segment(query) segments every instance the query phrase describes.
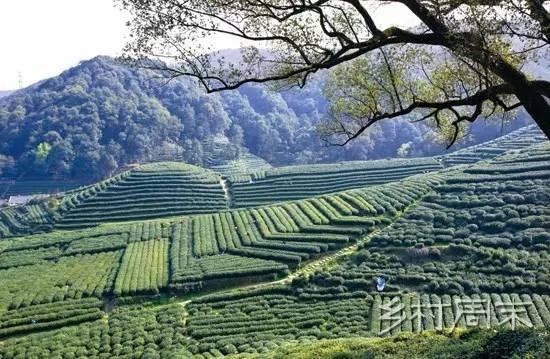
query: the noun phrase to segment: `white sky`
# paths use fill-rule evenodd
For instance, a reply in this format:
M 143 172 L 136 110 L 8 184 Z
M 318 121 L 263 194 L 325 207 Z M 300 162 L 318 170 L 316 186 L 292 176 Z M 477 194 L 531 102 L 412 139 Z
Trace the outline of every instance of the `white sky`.
M 127 15 L 114 6 L 114 0 L 0 0 L 0 90 L 18 89 L 18 74 L 21 73 L 23 86 L 27 86 L 40 80 L 57 75 L 80 61 L 100 55 L 109 55 L 114 56 L 119 55 L 128 33 L 125 24 L 128 19 Z M 381 19 L 379 26 L 411 24 L 412 15 L 402 8 L 395 7 L 386 9 L 375 18 Z M 230 44 L 226 40 L 219 44 L 225 48 L 239 46 Z
M 26 86 L 45 78 L 54 76 L 83 60 L 100 54 L 109 55 L 117 55 L 123 46 L 126 33 L 124 14 L 115 8 L 113 0 L 0 0 L 0 89 L 18 89 L 18 72 L 21 72 L 23 85 Z

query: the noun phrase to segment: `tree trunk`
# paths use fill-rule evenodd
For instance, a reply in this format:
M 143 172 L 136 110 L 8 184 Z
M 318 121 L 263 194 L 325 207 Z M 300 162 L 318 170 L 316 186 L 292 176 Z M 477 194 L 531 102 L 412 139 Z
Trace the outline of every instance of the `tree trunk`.
M 543 0 L 528 0 L 527 5 L 530 11 L 530 16 L 534 19 L 540 24 L 542 33 L 546 39 L 545 42 L 550 42 L 550 13 L 546 9 Z
M 546 100 L 544 96 L 532 90 L 527 92 L 521 93 L 516 93 L 516 97 L 521 101 L 525 109 L 541 129 L 550 141 L 550 106 Z
M 524 73 L 514 67 L 502 59 L 499 58 L 489 64 L 489 68 L 497 75 L 509 84 L 514 91 L 515 95 L 522 104 L 525 109 L 544 133 L 549 140 L 550 138 L 550 104 L 542 94 L 534 88 Z

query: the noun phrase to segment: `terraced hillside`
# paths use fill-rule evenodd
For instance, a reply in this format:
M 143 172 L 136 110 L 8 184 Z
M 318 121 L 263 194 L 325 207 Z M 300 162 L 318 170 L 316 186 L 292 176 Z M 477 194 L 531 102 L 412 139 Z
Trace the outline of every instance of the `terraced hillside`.
M 199 291 L 277 278 L 300 266 L 302 262 L 315 258 L 326 252 L 345 246 L 391 223 L 400 212 L 422 197 L 441 180 L 437 175 L 432 175 L 361 190 L 351 191 L 263 208 L 191 216 L 169 221 L 130 222 L 98 226 L 81 230 L 52 232 L 0 241 L 0 317 L 7 318 L 0 327 L 0 337 L 53 329 L 62 326 L 95 321 L 103 316 L 96 302 L 89 298 L 105 298 Z M 40 282 L 36 281 L 36 273 L 40 273 Z
M 386 183 L 399 180 L 409 176 L 438 170 L 442 168 L 437 160 L 430 158 L 421 158 L 419 159 L 401 159 L 370 161 L 354 161 L 323 165 L 312 165 L 281 167 L 254 173 L 249 176 L 243 176 L 229 177 L 230 187 L 234 207 L 238 208 L 258 206 L 278 202 L 300 199 L 323 194 Z
M 53 226 L 54 218 L 47 200 L 41 200 L 39 201 L 34 201 L 27 205 L 8 208 L 0 210 L 0 238 L 15 235 L 25 234 L 50 230 Z
M 238 159 L 233 160 L 222 163 L 209 166 L 209 168 L 227 178 L 231 177 L 235 179 L 240 178 L 243 180 L 249 180 L 249 174 L 274 168 L 268 163 L 259 157 L 247 152 L 240 155 Z
M 440 168 L 438 162 L 432 159 L 375 161 L 370 165 L 365 162 L 351 162 L 339 165 L 328 165 L 281 168 L 270 170 L 274 174 L 262 181 L 234 183 L 228 194 L 226 187 L 229 183 L 214 172 L 189 165 L 165 162 L 143 165 L 92 185 L 69 191 L 60 196 L 42 200 L 39 205 L 22 206 L 0 211 L 0 237 L 28 234 L 53 228 L 72 229 L 92 226 L 105 222 L 116 222 L 167 217 L 190 214 L 210 213 L 229 208 L 253 207 L 266 203 L 305 198 L 324 193 L 332 193 L 347 189 L 396 181 L 407 176 Z M 233 165 L 225 169 L 235 174 L 232 179 L 249 178 Z M 342 174 L 349 174 L 350 180 L 343 181 L 339 179 Z M 308 173 L 299 174 L 300 168 L 307 169 Z
M 464 313 L 466 306 L 476 302 L 480 309 L 488 313 L 478 325 L 495 327 L 504 320 L 506 313 L 502 308 L 508 308 L 514 303 L 530 303 L 520 315 L 524 326 L 543 328 L 550 326 L 550 297 L 546 295 L 508 294 L 485 293 L 470 295 L 400 294 L 369 294 L 360 291 L 340 292 L 298 293 L 289 288 L 278 287 L 242 295 L 230 294 L 206 297 L 195 301 L 187 307 L 190 314 L 188 327 L 191 337 L 198 342 L 198 348 L 211 348 L 210 352 L 223 351 L 228 344 L 237 352 L 266 352 L 287 340 L 308 340 L 357 337 L 373 337 L 394 335 L 403 332 L 419 332 L 453 327 L 455 325 L 465 328 L 468 318 Z M 396 310 L 391 317 L 383 309 L 390 303 L 395 303 Z M 406 320 L 402 319 L 402 313 L 408 313 Z M 502 324 L 511 328 L 511 323 Z
M 495 157 L 510 149 L 521 149 L 531 144 L 543 141 L 539 130 L 533 127 L 526 127 L 504 137 L 470 149 L 461 150 L 440 158 L 430 158 L 347 162 L 330 165 L 312 165 L 275 168 L 247 153 L 241 153 L 239 159 L 232 161 L 215 161 L 210 164 L 214 172 L 189 165 L 173 163 L 164 163 L 144 165 L 92 185 L 67 192 L 30 205 L 0 210 L 0 238 L 34 233 L 38 231 L 47 231 L 54 227 L 70 229 L 96 225 L 106 221 L 122 221 L 157 218 L 191 214 L 209 213 L 228 208 L 247 208 L 298 199 L 395 181 L 411 175 L 439 170 L 443 167 L 458 163 L 468 163 Z M 217 151 L 221 151 L 229 145 L 214 143 L 210 146 Z
M 60 220 L 71 211 L 83 203 L 94 197 L 99 193 L 107 190 L 107 188 L 117 183 L 130 174 L 130 171 L 126 171 L 103 181 L 44 198 L 33 198 L 27 205 L 23 205 L 5 208 L 0 211 L 0 238 L 24 235 L 51 230 L 57 222 L 58 225 Z M 91 222 L 84 225 L 94 225 L 97 223 Z
M 416 174 L 439 170 L 444 167 L 450 167 L 460 164 L 471 164 L 481 160 L 494 158 L 510 150 L 526 148 L 532 145 L 546 142 L 546 138 L 539 128 L 533 125 L 515 131 L 509 134 L 488 142 L 451 153 L 447 155 L 430 158 L 400 159 L 369 161 L 355 161 L 324 165 L 311 165 L 282 167 L 253 172 L 246 175 L 241 174 L 229 177 L 229 186 L 233 201 L 233 206 L 237 208 L 249 207 L 304 198 L 312 196 L 390 182 Z
M 58 330 L 6 340 L 0 346 L 0 354 L 9 359 L 18 355 L 24 357 L 69 357 L 77 355 L 89 358 L 106 358 L 125 356 L 204 359 L 239 354 L 247 358 L 272 358 L 271 353 L 287 348 L 289 344 L 314 350 L 318 349 L 319 339 L 336 338 L 340 339 L 377 336 L 378 327 L 389 328 L 396 323 L 386 320 L 370 319 L 370 313 L 382 302 L 403 296 L 367 296 L 355 299 L 336 295 L 296 302 L 295 298 L 280 290 L 272 290 L 271 293 L 257 294 L 254 298 L 221 297 L 206 302 L 201 300 L 189 307 L 187 312 L 179 303 L 158 308 L 144 306 L 119 307 L 109 314 L 108 318 Z M 445 324 L 456 320 L 456 309 L 448 306 L 459 298 L 447 296 L 412 296 L 404 299 L 406 308 L 414 311 L 416 307 L 425 303 L 444 303 L 445 312 L 442 316 Z M 535 303 L 528 313 L 520 318 L 527 323 L 535 323 L 537 328 L 548 327 L 547 296 L 524 296 L 522 300 L 528 299 Z M 387 340 L 387 357 L 393 358 L 398 346 L 399 351 L 414 355 L 417 346 L 412 347 L 408 336 Z M 483 294 L 479 298 L 495 300 L 490 309 L 498 308 L 518 298 L 513 296 Z M 415 319 L 393 328 L 394 333 L 411 331 L 417 323 Z M 433 320 L 426 323 L 426 327 L 435 327 L 431 311 L 422 311 L 422 315 Z M 459 348 L 456 353 L 475 352 L 475 348 L 469 347 Z M 435 346 L 424 334 L 426 347 Z M 454 344 L 459 346 L 458 332 L 454 337 Z M 185 320 L 187 313 L 193 313 L 189 323 Z M 502 340 L 511 339 L 513 335 L 509 332 Z M 337 345 L 334 355 L 326 358 L 339 357 Z M 280 355 L 275 358 L 295 358 L 288 355 Z M 449 354 L 444 350 L 440 350 L 440 355 Z M 319 319 L 309 319 L 319 313 Z M 237 314 L 241 322 L 233 321 Z M 320 358 L 320 356 L 312 355 L 307 358 Z M 349 350 L 357 355 L 357 350 Z M 463 296 L 464 300 L 473 298 Z M 494 322 L 502 317 L 496 316 Z
M 414 176 L 400 181 L 261 207 L 179 217 L 162 220 L 106 224 L 81 230 L 60 231 L 0 241 L 0 356 L 75 357 L 153 356 L 158 357 L 209 358 L 241 353 L 261 357 L 283 345 L 324 339 L 388 335 L 450 327 L 493 326 L 550 328 L 550 258 L 547 251 L 550 229 L 550 144 L 523 149 L 473 166 Z M 382 294 L 377 292 L 374 279 L 382 276 L 388 281 Z M 288 281 L 269 282 L 293 271 L 301 274 Z M 103 185 L 106 189 L 131 175 L 132 171 Z M 106 317 L 98 301 L 116 307 Z M 352 255 L 333 255 L 344 246 Z M 167 296 L 178 303 L 166 304 Z M 229 292 L 230 286 L 245 286 Z M 511 310 L 518 316 L 510 322 Z M 464 314 L 473 307 L 476 313 Z
M 533 145 L 543 143 L 547 141 L 546 137 L 540 129 L 535 125 L 531 125 L 519 129 L 508 134 L 490 141 L 456 151 L 447 155 L 442 156 L 443 164 L 448 167 L 460 164 L 469 164 L 477 162 L 484 159 L 494 158 L 505 153 L 507 151 L 518 149 L 523 149 Z
M 74 228 L 94 225 L 102 222 L 117 221 L 124 221 L 169 216 L 183 215 L 193 213 L 207 213 L 228 208 L 225 195 L 220 182 L 221 178 L 212 172 L 190 165 L 178 163 L 163 162 L 155 164 L 146 164 L 121 175 L 98 190 L 87 188 L 84 192 L 95 191 L 90 196 L 83 196 L 80 191 L 72 197 L 71 203 L 56 225 L 61 228 Z
M 154 294 L 169 289 L 179 292 L 200 291 L 205 287 L 218 285 L 219 279 L 226 286 L 233 282 L 266 280 L 282 275 L 300 266 L 302 262 L 349 244 L 370 233 L 389 224 L 399 213 L 428 192 L 441 180 L 436 174 L 365 189 L 343 192 L 280 205 L 247 210 L 238 210 L 184 217 L 167 221 L 128 222 L 119 224 L 105 225 L 74 231 L 57 231 L 0 241 L 0 267 L 6 270 L 0 276 L 18 283 L 32 283 L 33 278 L 18 275 L 40 269 L 45 279 L 52 270 L 52 281 L 65 282 L 58 269 L 60 263 L 70 263 L 76 274 L 81 273 L 80 264 L 76 256 L 114 260 L 101 276 L 96 273 L 97 279 L 110 278 L 99 286 L 95 284 L 81 288 L 56 288 L 44 289 L 44 294 L 33 294 L 30 298 L 22 291 L 20 299 L 17 290 L 28 290 L 27 284 L 16 285 L 4 298 L 6 307 L 19 307 L 22 303 L 39 303 L 55 301 L 55 293 L 64 293 L 68 290 L 71 294 L 61 294 L 61 298 L 68 296 L 77 298 L 93 295 L 101 296 L 108 293 L 119 295 Z
M 403 331 L 420 331 L 456 327 L 495 327 L 499 326 L 533 328 L 550 327 L 550 258 L 548 254 L 550 234 L 550 145 L 542 145 L 460 171 L 446 171 L 445 180 L 417 204 L 410 207 L 395 221 L 362 244 L 363 248 L 351 256 L 329 263 L 318 271 L 294 279 L 291 286 L 274 286 L 252 291 L 240 291 L 204 297 L 188 305 L 190 336 L 199 342 L 198 348 L 209 348 L 209 353 L 227 350 L 227 344 L 237 352 L 265 353 L 289 340 L 312 340 L 360 336 L 394 335 Z M 375 282 L 376 277 L 384 277 L 387 283 L 383 293 L 377 293 Z
M 460 175 L 448 179 L 445 185 L 438 187 L 437 192 L 424 198 L 422 202 L 392 225 L 385 233 L 374 237 L 365 253 L 365 259 L 357 267 L 352 265 L 346 271 L 352 272 L 355 279 L 359 273 L 367 277 L 380 270 L 366 263 L 372 262 L 372 254 L 377 256 L 377 262 L 383 263 L 397 255 L 401 263 L 391 270 L 386 270 L 385 275 L 392 277 L 391 285 L 401 289 L 428 289 L 433 292 L 467 292 L 486 291 L 497 292 L 508 291 L 550 293 L 550 257 L 548 253 L 550 241 L 550 145 L 542 145 L 515 155 L 504 156 L 487 164 L 483 163 L 467 169 Z M 422 258 L 418 266 L 408 265 L 411 257 Z M 458 258 L 469 264 L 466 268 L 454 262 Z
M 90 199 L 100 192 L 104 191 L 110 186 L 116 183 L 129 174 L 128 171 L 92 185 L 87 186 L 68 191 L 64 193 L 43 198 L 33 198 L 27 205 L 23 205 L 5 208 L 0 211 L 0 238 L 3 238 L 43 232 L 52 230 L 55 224 L 59 222 L 63 216 L 84 202 Z
M 175 224 L 172 235 L 171 258 L 171 287 L 180 291 L 196 290 L 216 279 L 224 279 L 226 286 L 229 278 L 250 277 L 283 274 L 299 266 L 304 261 L 318 256 L 324 252 L 344 246 L 390 223 L 397 214 L 427 192 L 440 180 L 436 175 L 381 186 L 371 189 L 352 191 L 274 206 L 191 217 Z

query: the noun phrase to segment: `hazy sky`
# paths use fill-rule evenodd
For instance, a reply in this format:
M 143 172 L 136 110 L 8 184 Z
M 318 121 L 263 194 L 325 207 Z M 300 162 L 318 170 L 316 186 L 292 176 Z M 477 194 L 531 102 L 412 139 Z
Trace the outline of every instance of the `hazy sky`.
M 126 32 L 124 14 L 114 7 L 112 0 L 0 0 L 0 90 L 18 88 L 18 73 L 21 72 L 24 87 L 43 78 L 54 76 L 71 66 L 75 65 L 81 60 L 93 57 L 98 54 L 115 55 L 122 49 Z
M 17 89 L 20 72 L 23 86 L 27 86 L 42 79 L 54 76 L 83 60 L 99 55 L 118 55 L 124 44 L 127 34 L 125 23 L 128 19 L 127 15 L 115 7 L 113 0 L 0 0 L 0 90 Z M 410 22 L 412 16 L 401 8 L 392 8 L 384 11 L 377 19 L 384 19 L 378 24 L 382 26 L 392 23 Z M 222 47 L 232 47 L 225 40 Z

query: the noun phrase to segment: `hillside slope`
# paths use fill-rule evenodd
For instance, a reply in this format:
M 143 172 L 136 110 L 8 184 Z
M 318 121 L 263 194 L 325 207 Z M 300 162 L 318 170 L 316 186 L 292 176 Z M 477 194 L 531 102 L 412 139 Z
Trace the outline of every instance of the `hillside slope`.
M 297 268 L 303 262 L 333 250 L 349 245 L 364 236 L 390 224 L 399 212 L 424 195 L 441 180 L 437 175 L 430 175 L 361 190 L 349 191 L 280 205 L 247 210 L 237 210 L 175 218 L 167 220 L 113 224 L 103 224 L 97 227 L 75 231 L 58 231 L 1 241 L 0 264 L 5 260 L 4 267 L 12 271 L 4 274 L 17 281 L 22 279 L 16 274 L 18 270 L 30 270 L 16 267 L 33 265 L 44 260 L 68 258 L 75 255 L 97 255 L 125 249 L 114 285 L 114 293 L 119 294 L 130 294 L 149 293 L 168 288 L 184 292 L 201 290 L 221 279 L 226 287 L 235 279 L 248 276 L 251 281 L 265 280 Z M 157 264 L 167 271 L 170 267 L 170 278 L 160 283 L 151 283 L 148 271 L 156 272 L 157 266 L 144 268 L 140 261 L 149 260 L 162 260 Z M 135 276 L 135 271 L 143 272 L 143 286 L 137 288 L 125 275 Z M 105 202 L 105 211 L 99 211 L 107 220 L 111 219 L 109 211 L 110 202 Z M 12 306 L 19 296 L 15 295 L 8 304 Z M 80 216 L 72 216 L 70 220 L 76 219 L 81 222 Z M 58 225 L 68 227 L 63 219 Z M 110 186 L 106 191 L 97 193 L 109 193 Z M 42 300 L 52 300 L 47 296 Z M 145 255 L 153 256 L 146 260 Z M 162 259 L 156 257 L 162 253 Z
M 188 304 L 188 325 L 192 337 L 198 341 L 199 348 L 212 348 L 211 352 L 225 349 L 220 343 L 232 343 L 238 352 L 264 353 L 288 340 L 308 340 L 362 336 L 394 335 L 403 332 L 470 326 L 548 328 L 550 324 L 550 265 L 547 248 L 550 237 L 549 145 L 526 150 L 460 171 L 445 170 L 443 183 L 410 207 L 392 223 L 363 243 L 363 249 L 350 256 L 339 257 L 339 261 L 328 261 L 316 271 L 294 279 L 291 286 L 281 285 L 261 288 L 255 291 L 245 290 L 203 297 Z M 375 282 L 376 277 L 384 277 L 387 283 L 383 293 L 377 293 Z M 514 309 L 517 316 L 516 321 L 509 315 Z M 475 312 L 466 312 L 473 305 L 477 308 Z
M 445 144 L 433 144 L 433 129 L 424 124 L 413 124 L 407 121 L 389 121 L 374 125 L 368 135 L 343 148 L 326 146 L 319 138 L 314 126 L 327 115 L 326 100 L 322 94 L 323 78 L 312 78 L 307 89 L 277 93 L 259 85 L 247 85 L 235 91 L 208 95 L 194 82 L 186 78 L 162 79 L 147 72 L 127 67 L 109 57 L 96 57 L 68 70 L 57 76 L 11 94 L 0 101 L 0 172 L 2 176 L 13 178 L 25 177 L 77 179 L 88 182 L 103 179 L 128 164 L 153 160 L 161 157 L 165 160 L 183 160 L 188 163 L 206 166 L 211 154 L 205 143 L 214 138 L 223 138 L 274 165 L 286 165 L 302 163 L 327 163 L 345 160 L 380 159 L 402 155 L 418 157 L 445 154 Z M 503 124 L 498 121 L 481 121 L 473 125 L 470 136 L 457 146 L 464 146 L 499 136 L 529 122 L 520 116 L 510 124 Z M 226 159 L 231 160 L 234 153 L 223 153 Z M 408 151 L 398 151 L 404 143 Z
M 469 164 L 477 162 L 484 159 L 489 159 L 503 154 L 507 151 L 525 148 L 535 144 L 548 142 L 548 140 L 542 131 L 536 125 L 530 125 L 511 132 L 508 134 L 486 142 L 455 151 L 446 155 L 442 156 L 442 162 L 447 167 L 460 164 Z
M 546 138 L 538 127 L 532 125 L 519 129 L 499 138 L 447 154 L 440 157 L 405 159 L 395 159 L 371 161 L 352 161 L 328 164 L 293 166 L 280 167 L 252 172 L 248 176 L 240 174 L 229 178 L 229 186 L 235 208 L 248 207 L 304 198 L 317 195 L 390 182 L 413 175 L 440 170 L 444 167 L 450 167 L 460 164 L 471 164 L 484 159 L 490 159 L 503 154 L 507 151 L 526 148 L 535 144 L 547 142 Z
M 440 163 L 435 158 L 422 158 L 418 159 L 402 159 L 367 161 L 354 161 L 323 165 L 310 165 L 283 167 L 256 172 L 248 176 L 236 176 L 229 179 L 230 189 L 235 207 L 250 207 L 291 200 L 295 200 L 328 193 L 386 183 L 399 180 L 409 176 L 438 170 L 442 168 Z
M 550 234 L 550 145 L 542 144 L 467 166 L 418 175 L 392 183 L 256 208 L 141 222 L 106 224 L 77 231 L 60 231 L 0 241 L 0 337 L 6 338 L 0 345 L 0 356 L 9 357 L 16 352 L 60 353 L 79 352 L 81 356 L 116 355 L 150 350 L 166 357 L 177 356 L 202 358 L 234 353 L 266 353 L 291 341 L 388 335 L 405 332 L 473 326 L 461 310 L 469 303 L 476 303 L 480 320 L 475 325 L 550 328 L 550 263 L 548 253 Z M 172 296 L 185 305 L 160 303 L 150 306 L 131 305 L 145 295 L 146 304 L 157 294 Z M 102 320 L 101 301 L 113 304 L 113 298 L 120 300 L 108 317 Z M 387 305 L 394 303 L 407 320 L 386 315 Z M 119 336 L 133 337 L 121 347 L 108 345 L 97 338 L 115 342 Z M 509 308 L 522 305 L 517 322 L 509 322 Z M 373 280 L 382 276 L 388 281 L 383 292 L 378 292 Z M 292 281 L 268 282 L 293 271 Z M 261 280 L 265 283 L 228 291 L 229 286 L 250 284 Z M 342 255 L 334 256 L 339 248 L 350 248 Z M 189 291 L 200 295 L 177 299 Z M 150 342 L 149 349 L 140 349 L 140 342 Z M 159 335 L 146 336 L 150 329 Z M 11 336 L 29 334 L 16 339 Z
M 196 166 L 180 163 L 162 162 L 142 165 L 97 183 L 69 191 L 60 195 L 34 200 L 28 205 L 12 207 L 0 210 L 0 237 L 28 234 L 56 228 L 69 229 L 93 226 L 106 222 L 119 222 L 142 219 L 149 219 L 189 214 L 210 213 L 228 208 L 228 202 L 219 174 Z
M 179 163 L 162 162 L 158 163 L 142 165 L 121 175 L 119 179 L 87 198 L 78 192 L 63 201 L 67 202 L 80 196 L 83 200 L 78 200 L 73 206 L 67 205 L 66 211 L 55 225 L 61 228 L 73 228 L 94 225 L 104 222 L 137 220 L 189 214 L 205 213 L 226 209 L 227 205 L 224 192 L 220 183 L 221 178 L 214 173 L 195 166 Z
M 20 206 L 0 210 L 0 238 L 52 229 L 54 225 L 60 228 L 75 228 L 97 225 L 98 223 L 160 218 L 188 214 L 211 213 L 222 209 L 254 207 L 392 182 L 413 175 L 436 171 L 457 163 L 474 163 L 483 159 L 490 159 L 511 150 L 519 150 L 537 143 L 547 142 L 535 126 L 528 126 L 495 140 L 441 157 L 409 159 L 395 159 L 371 161 L 351 161 L 327 165 L 308 165 L 273 168 L 262 160 L 246 152 L 239 154 L 239 160 L 227 161 L 223 160 L 211 161 L 210 166 L 214 172 L 189 165 L 163 162 L 156 164 L 143 165 L 129 172 L 125 172 L 92 185 L 47 198 L 33 200 L 29 206 Z M 214 143 L 215 151 L 224 151 L 233 146 Z

